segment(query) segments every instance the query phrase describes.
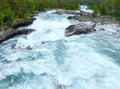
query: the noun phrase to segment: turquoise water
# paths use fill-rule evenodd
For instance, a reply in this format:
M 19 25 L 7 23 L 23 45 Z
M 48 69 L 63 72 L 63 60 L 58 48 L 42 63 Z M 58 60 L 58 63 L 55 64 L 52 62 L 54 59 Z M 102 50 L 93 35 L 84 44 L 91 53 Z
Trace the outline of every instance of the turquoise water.
M 105 31 L 96 31 L 96 32 L 85 35 L 74 36 L 70 37 L 66 37 L 64 36 L 65 28 L 72 24 L 79 23 L 76 21 L 72 21 L 65 19 L 69 16 L 67 15 L 60 15 L 50 14 L 54 11 L 49 11 L 41 13 L 36 17 L 38 19 L 31 25 L 26 28 L 34 28 L 36 31 L 26 36 L 24 35 L 13 38 L 5 42 L 0 45 L 0 89 L 120 89 L 120 68 L 119 64 L 120 56 L 120 42 L 119 27 L 116 27 L 118 26 L 114 24 L 108 25 L 99 25 L 99 23 L 96 27 L 97 30 L 102 27 L 106 29 Z M 25 48 L 29 46 L 33 49 L 32 50 L 28 50 Z

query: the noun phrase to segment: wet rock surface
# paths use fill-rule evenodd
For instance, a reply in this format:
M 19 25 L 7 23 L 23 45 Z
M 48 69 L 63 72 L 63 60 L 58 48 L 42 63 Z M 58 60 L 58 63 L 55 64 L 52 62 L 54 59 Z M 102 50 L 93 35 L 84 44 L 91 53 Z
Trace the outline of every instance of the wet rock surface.
M 58 89 L 66 89 L 66 86 L 64 85 L 59 85 L 55 88 Z
M 30 18 L 24 21 L 16 20 L 14 22 L 12 26 L 12 29 L 16 29 L 20 27 L 24 27 L 32 24 L 35 19 L 36 21 L 36 18 L 30 17 Z
M 71 25 L 65 29 L 66 31 L 65 32 L 65 36 L 79 35 L 82 34 L 87 34 L 87 33 L 95 31 L 94 27 L 95 27 L 96 24 L 92 22 L 82 22 L 80 23 L 75 25 Z
M 24 34 L 25 35 L 29 34 L 34 31 L 36 30 L 32 29 L 23 29 L 17 30 L 19 29 L 13 29 L 9 28 L 8 30 L 1 31 L 0 34 L 0 43 L 11 38 L 15 36 L 22 35 Z

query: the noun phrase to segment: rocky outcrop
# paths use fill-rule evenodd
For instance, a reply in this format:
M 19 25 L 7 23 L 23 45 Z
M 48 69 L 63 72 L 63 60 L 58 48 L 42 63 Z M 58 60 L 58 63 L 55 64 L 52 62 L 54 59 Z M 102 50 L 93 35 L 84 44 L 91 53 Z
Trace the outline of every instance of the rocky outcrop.
M 73 15 L 75 16 L 70 16 L 66 19 L 74 20 L 83 21 L 87 21 L 85 22 L 90 21 L 91 21 L 97 24 L 98 23 L 103 24 L 107 24 L 118 23 L 120 23 L 113 18 L 114 17 L 106 16 L 101 16 L 94 18 L 90 15 L 88 16 L 82 15 L 84 16 L 80 15 Z
M 87 33 L 95 31 L 95 29 L 94 29 L 96 24 L 92 22 L 82 22 L 80 23 L 75 25 L 71 25 L 65 29 L 66 31 L 65 32 L 65 36 L 79 35 L 82 34 L 87 34 Z
M 75 15 L 74 16 L 70 16 L 66 19 L 74 20 L 85 21 L 91 21 L 93 19 L 89 18 L 89 16 L 85 17 L 87 16 Z
M 25 34 L 26 35 L 36 30 L 32 29 L 23 29 L 19 30 L 13 29 L 8 28 L 10 29 L 2 31 L 0 33 L 0 43 L 13 37 L 19 35 Z
M 78 10 L 67 10 L 59 9 L 61 10 L 56 10 L 53 14 L 63 15 L 64 14 L 74 14 L 75 15 L 80 14 L 80 11 Z
M 15 20 L 12 26 L 12 29 L 16 29 L 20 27 L 24 27 L 32 24 L 35 19 L 36 21 L 36 18 L 30 17 L 30 18 L 24 21 L 19 20 Z
M 22 27 L 24 27 L 32 24 L 34 20 L 35 20 L 37 19 L 33 17 L 39 15 L 37 14 L 41 12 L 37 11 L 34 11 L 36 12 L 31 13 L 28 18 L 27 20 L 17 19 L 13 22 L 12 26 L 8 27 L 9 26 L 4 26 L 0 27 L 0 31 L 1 29 L 0 34 L 0 43 L 15 36 L 24 34 L 28 34 L 32 32 L 33 31 L 35 30 L 31 29 L 21 29 L 21 30 L 17 28 Z M 5 17 L 4 22 L 8 22 L 10 17 L 6 16 L 8 17 Z M 30 47 L 25 48 L 28 49 L 30 49 Z
M 114 17 L 108 16 L 102 16 L 95 18 L 92 20 L 96 23 L 107 24 L 118 23 L 118 21 L 116 21 Z

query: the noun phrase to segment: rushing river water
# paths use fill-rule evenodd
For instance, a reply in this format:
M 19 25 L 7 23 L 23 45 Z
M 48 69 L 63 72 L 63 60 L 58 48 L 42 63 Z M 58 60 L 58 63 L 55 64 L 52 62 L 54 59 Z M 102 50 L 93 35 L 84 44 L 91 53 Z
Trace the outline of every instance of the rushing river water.
M 77 21 L 67 20 L 68 15 L 62 15 L 50 14 L 54 11 L 49 11 L 41 13 L 35 18 L 37 18 L 32 25 L 31 25 L 26 28 L 32 28 L 37 30 L 26 36 L 24 35 L 13 38 L 5 42 L 0 45 L 0 89 L 120 89 L 120 65 L 119 67 L 120 59 L 120 30 L 118 26 L 114 24 L 108 25 L 98 25 L 97 24 L 96 29 L 102 28 L 100 27 L 107 29 L 104 31 L 96 31 L 96 32 L 84 35 L 75 36 L 67 37 L 64 36 L 65 28 L 72 24 L 78 23 Z M 31 50 L 27 50 L 26 47 L 29 47 L 28 46 L 32 48 Z

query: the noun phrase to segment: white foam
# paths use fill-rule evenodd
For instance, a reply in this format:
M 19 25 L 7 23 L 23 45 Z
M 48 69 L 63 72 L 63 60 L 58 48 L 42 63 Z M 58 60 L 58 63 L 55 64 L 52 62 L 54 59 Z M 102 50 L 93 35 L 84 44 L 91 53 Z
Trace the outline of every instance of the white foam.
M 23 38 L 19 38 L 16 40 L 18 40 L 15 48 L 24 48 L 28 46 L 29 45 L 34 48 L 31 50 L 25 50 L 19 49 L 15 50 L 9 49 L 12 53 L 6 55 L 6 60 L 7 59 L 11 62 L 4 64 L 0 63 L 0 80 L 4 80 L 7 76 L 12 75 L 23 72 L 28 74 L 32 73 L 35 75 L 31 78 L 25 76 L 25 80 L 20 83 L 14 85 L 10 87 L 8 85 L 9 89 L 56 89 L 57 85 L 62 85 L 66 87 L 66 89 L 81 89 L 79 88 L 86 89 L 120 89 L 120 85 L 117 83 L 120 83 L 120 70 L 119 66 L 112 61 L 111 60 L 112 58 L 108 56 L 102 54 L 98 52 L 98 48 L 94 48 L 90 45 L 95 45 L 93 39 L 89 38 L 91 36 L 84 36 L 86 35 L 78 36 L 74 36 L 67 38 L 64 37 L 64 29 L 72 23 L 63 16 L 53 15 L 52 16 L 50 11 L 48 13 L 42 13 L 43 15 L 38 16 L 36 21 L 30 26 L 27 28 L 34 28 L 36 31 L 32 33 L 27 36 L 27 39 Z M 8 52 L 8 49 L 4 49 L 4 51 Z M 47 14 L 48 14 L 48 17 L 43 16 Z M 16 59 L 21 58 L 21 61 Z M 88 38 L 90 39 L 85 39 Z
M 89 10 L 87 5 L 80 5 L 80 10 L 84 12 L 91 13 L 95 12 L 94 11 L 90 9 Z

